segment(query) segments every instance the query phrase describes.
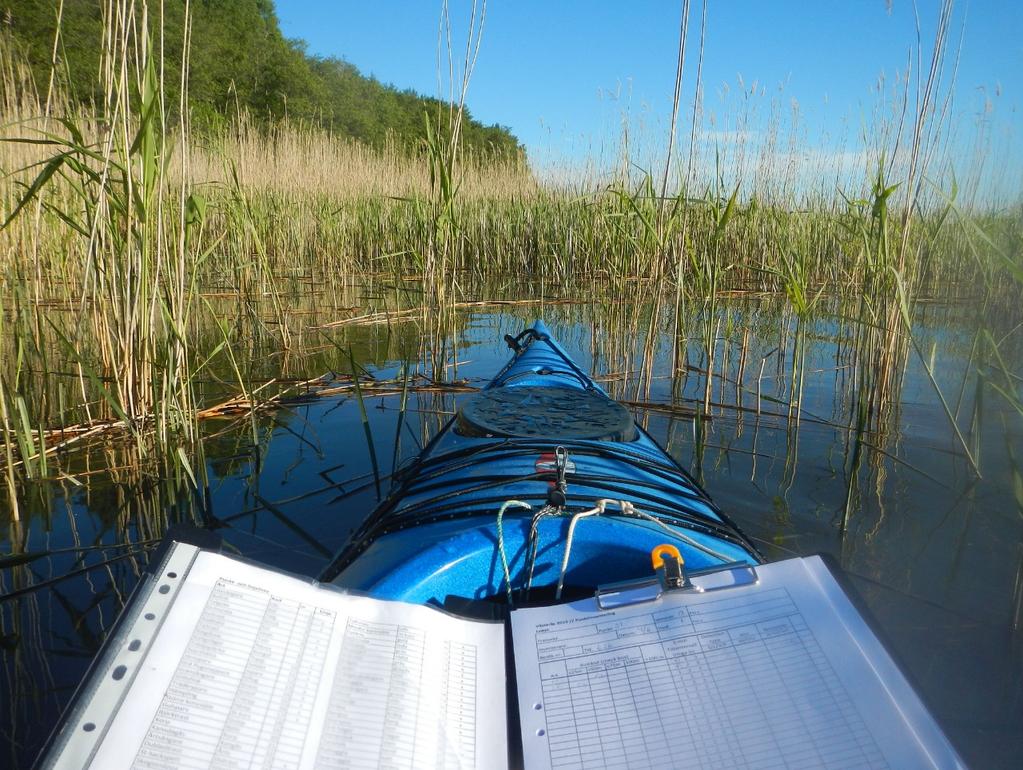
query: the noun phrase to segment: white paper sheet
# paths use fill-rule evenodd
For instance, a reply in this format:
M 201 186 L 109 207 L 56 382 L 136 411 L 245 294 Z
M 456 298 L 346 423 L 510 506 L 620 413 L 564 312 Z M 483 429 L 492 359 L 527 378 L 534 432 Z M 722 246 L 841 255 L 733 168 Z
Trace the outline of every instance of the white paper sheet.
M 675 592 L 653 602 L 600 611 L 592 599 L 554 607 L 519 610 L 511 614 L 526 768 L 736 767 L 763 768 L 830 767 L 882 768 L 961 767 L 961 760 L 819 558 L 795 559 L 758 567 L 759 583 L 704 593 Z
M 346 595 L 205 551 L 199 554 L 173 606 L 90 766 L 103 769 L 280 768 L 319 770 L 326 768 L 495 768 L 507 765 L 504 636 L 502 625 L 461 620 L 426 607 Z

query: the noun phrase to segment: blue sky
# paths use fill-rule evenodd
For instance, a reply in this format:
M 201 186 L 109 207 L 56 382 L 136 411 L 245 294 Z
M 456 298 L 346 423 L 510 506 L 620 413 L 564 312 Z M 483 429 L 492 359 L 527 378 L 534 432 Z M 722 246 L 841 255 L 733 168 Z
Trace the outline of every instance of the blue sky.
M 466 101 L 474 117 L 508 126 L 526 147 L 533 162 L 581 162 L 588 157 L 613 157 L 620 147 L 623 124 L 629 126 L 634 160 L 651 163 L 664 148 L 674 82 L 681 2 L 489 0 L 481 52 Z M 878 100 L 877 85 L 882 74 L 890 91 L 916 37 L 912 3 L 908 0 L 758 0 L 709 0 L 703 72 L 704 108 L 701 132 L 724 139 L 741 133 L 766 135 L 773 115 L 803 148 L 852 156 Z M 1023 1 L 974 0 L 957 4 L 950 42 L 952 58 L 964 31 L 951 119 L 959 154 L 969 154 L 978 120 L 984 121 L 1004 186 L 1019 188 L 1023 126 Z M 311 54 L 340 56 L 383 82 L 437 96 L 437 34 L 440 0 L 362 1 L 278 0 L 277 9 L 285 35 L 307 40 Z M 693 0 L 680 134 L 687 143 L 696 70 L 701 0 Z M 463 47 L 470 2 L 451 0 L 455 48 Z M 918 0 L 925 48 L 933 33 L 936 0 Z

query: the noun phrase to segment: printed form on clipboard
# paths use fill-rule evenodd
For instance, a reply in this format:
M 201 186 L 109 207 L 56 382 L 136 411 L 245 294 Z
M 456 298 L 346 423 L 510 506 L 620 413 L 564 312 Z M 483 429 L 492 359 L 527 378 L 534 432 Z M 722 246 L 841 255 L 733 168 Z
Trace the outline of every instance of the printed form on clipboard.
M 819 557 L 793 559 L 757 567 L 754 579 L 715 590 L 666 592 L 655 600 L 601 610 L 595 598 L 544 608 L 519 609 L 511 614 L 525 767 L 530 768 L 730 767 L 741 768 L 952 768 L 965 766 L 903 675 Z M 707 588 L 722 575 L 706 575 Z
M 457 617 L 420 605 L 357 596 L 182 543 L 174 543 L 140 584 L 36 766 L 42 769 L 197 770 L 201 768 L 498 768 L 518 765 L 518 738 L 525 768 L 735 767 L 740 768 L 953 768 L 963 763 L 821 559 L 814 557 L 693 576 L 697 590 L 673 590 L 646 602 L 606 601 L 610 594 L 558 606 L 510 612 L 521 733 L 509 737 L 504 624 Z

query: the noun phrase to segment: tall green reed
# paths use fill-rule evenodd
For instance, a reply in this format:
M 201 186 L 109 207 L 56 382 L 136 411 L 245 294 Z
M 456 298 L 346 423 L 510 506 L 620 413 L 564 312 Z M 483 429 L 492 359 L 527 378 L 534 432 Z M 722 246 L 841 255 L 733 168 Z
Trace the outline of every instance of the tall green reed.
M 165 104 L 162 71 L 161 19 L 150 12 L 149 4 L 107 0 L 101 71 L 104 97 L 96 118 L 79 109 L 50 121 L 22 123 L 22 133 L 6 140 L 42 152 L 28 170 L 32 173 L 4 218 L 4 229 L 13 242 L 29 239 L 38 255 L 34 271 L 14 276 L 11 316 L 32 321 L 15 322 L 14 348 L 32 352 L 30 367 L 45 374 L 57 368 L 51 357 L 71 366 L 84 402 L 79 409 L 58 415 L 85 424 L 113 420 L 135 437 L 140 458 L 162 458 L 175 468 L 196 443 L 189 349 L 190 316 L 196 292 L 194 261 L 203 207 L 180 178 L 172 185 L 173 142 L 168 124 L 171 107 Z M 23 407 L 17 373 L 0 394 L 23 415 L 19 456 L 27 477 L 33 474 L 32 459 L 44 463 L 47 453 L 28 443 L 32 435 L 42 443 L 53 418 L 45 397 L 49 390 L 46 379 L 32 378 L 32 388 L 42 387 L 43 400 L 35 399 L 36 414 Z M 184 111 L 179 104 L 177 136 L 187 136 Z M 48 315 L 46 305 L 57 301 L 68 312 Z M 5 433 L 11 433 L 12 411 L 6 408 Z M 27 217 L 33 210 L 45 238 Z M 44 253 L 55 244 L 60 254 Z

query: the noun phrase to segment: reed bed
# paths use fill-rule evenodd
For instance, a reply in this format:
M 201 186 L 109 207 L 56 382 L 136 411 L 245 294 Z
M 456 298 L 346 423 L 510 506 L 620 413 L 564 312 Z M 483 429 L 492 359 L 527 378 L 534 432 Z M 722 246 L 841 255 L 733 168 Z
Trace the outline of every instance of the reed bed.
M 912 104 L 908 90 L 894 98 L 863 161 L 862 176 L 844 187 L 801 185 L 800 178 L 834 179 L 820 154 L 797 166 L 797 147 L 779 151 L 781 139 L 700 149 L 691 137 L 687 160 L 673 176 L 628 167 L 558 183 L 536 175 L 524 162 L 502 163 L 458 151 L 459 103 L 420 153 L 372 149 L 296 124 L 258 125 L 241 114 L 216 134 L 192 135 L 183 106 L 164 103 L 158 10 L 142 4 L 108 0 L 102 77 L 107 102 L 86 108 L 31 89 L 19 52 L 0 34 L 0 73 L 4 89 L 0 205 L 0 459 L 13 517 L 23 482 L 53 477 L 49 458 L 114 424 L 134 437 L 140 459 L 194 487 L 202 487 L 203 458 L 196 420 L 226 396 L 255 405 L 259 362 L 269 356 L 288 362 L 278 375 L 304 381 L 323 373 L 302 369 L 303 348 L 323 342 L 313 328 L 338 330 L 363 321 L 419 317 L 426 339 L 438 342 L 425 353 L 439 382 L 452 355 L 446 338 L 460 304 L 485 301 L 494 284 L 525 281 L 550 300 L 596 294 L 620 302 L 623 322 L 645 340 L 664 313 L 673 319 L 672 369 L 684 372 L 684 339 L 703 340 L 705 384 L 702 412 L 710 412 L 722 334 L 721 298 L 745 294 L 784 295 L 794 315 L 786 402 L 798 422 L 807 334 L 822 299 L 856 299 L 854 369 L 864 395 L 851 418 L 867 433 L 897 404 L 901 373 L 912 350 L 911 319 L 918 302 L 933 299 L 970 301 L 987 313 L 1017 314 L 1023 271 L 1023 209 L 1018 201 L 977 204 L 977 179 L 961 180 L 970 197 L 962 202 L 941 158 L 941 93 Z M 401 287 L 368 308 L 353 289 L 369 277 Z M 977 343 L 977 358 L 999 359 L 995 337 Z M 646 329 L 635 326 L 635 308 L 654 297 Z M 731 124 L 747 124 L 756 108 L 746 99 Z M 653 371 L 648 365 L 631 400 L 641 402 Z M 945 32 L 939 31 L 933 53 L 940 65 Z M 1012 395 L 1008 373 L 995 384 Z

